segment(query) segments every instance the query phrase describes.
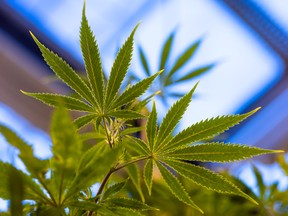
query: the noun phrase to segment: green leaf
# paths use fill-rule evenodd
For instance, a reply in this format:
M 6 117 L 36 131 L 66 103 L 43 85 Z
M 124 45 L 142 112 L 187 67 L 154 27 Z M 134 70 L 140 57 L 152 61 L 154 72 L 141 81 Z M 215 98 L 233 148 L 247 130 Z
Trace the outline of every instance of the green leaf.
M 165 42 L 161 53 L 161 59 L 160 61 L 159 70 L 165 69 L 166 68 L 166 64 L 170 54 L 172 45 L 174 39 L 175 33 L 175 31 L 173 31 L 169 36 Z
M 32 146 L 31 146 L 26 143 L 19 137 L 13 131 L 7 127 L 1 124 L 0 125 L 0 133 L 2 134 L 9 144 L 17 148 L 20 152 L 19 156 L 21 160 L 22 160 L 30 174 L 34 177 L 38 178 L 44 174 L 48 169 L 48 161 L 46 160 L 41 160 L 35 157 L 34 154 Z
M 105 106 L 108 107 L 112 101 L 116 96 L 120 88 L 122 82 L 126 74 L 131 61 L 133 49 L 133 40 L 135 32 L 139 24 L 138 24 L 133 30 L 132 32 L 124 44 L 119 51 L 113 64 L 112 68 L 108 82 L 105 94 Z
M 170 190 L 174 195 L 176 197 L 181 201 L 186 204 L 194 208 L 203 214 L 203 212 L 191 199 L 181 183 L 180 182 L 166 167 L 161 164 L 162 163 L 157 162 L 157 166 L 160 171 L 161 174 L 167 185 Z
M 98 157 L 93 157 L 90 161 L 84 168 L 80 169 L 79 170 L 73 181 L 69 187 L 67 191 L 65 200 L 70 199 L 73 195 L 78 193 L 82 190 L 93 185 L 93 184 L 98 181 L 102 179 L 105 174 L 107 174 L 112 167 L 115 163 L 117 161 L 120 150 L 120 149 L 121 148 L 117 147 L 111 150 L 98 155 Z M 79 160 L 83 162 L 83 159 Z M 85 154 L 81 157 L 83 158 Z
M 142 155 L 149 155 L 150 153 L 150 152 L 145 142 L 142 140 L 132 136 L 126 136 L 126 138 L 128 138 L 126 143 L 127 143 L 129 149 L 131 149 L 135 151 L 139 154 Z
M 143 203 L 145 201 L 145 197 L 144 197 L 141 185 L 141 182 L 140 171 L 137 165 L 134 163 L 135 164 L 131 164 L 125 167 L 130 178 L 138 193 Z
M 96 114 L 89 114 L 87 115 L 86 115 L 79 117 L 76 119 L 74 121 L 75 126 L 79 129 L 83 127 L 88 124 L 94 120 L 96 121 L 98 117 Z
M 76 208 L 80 210 L 92 210 L 94 211 L 99 209 L 101 207 L 94 202 L 88 201 L 83 200 L 85 201 L 78 201 L 74 200 L 76 201 L 72 201 L 68 203 L 68 206 L 71 207 Z
M 253 171 L 257 181 L 258 190 L 259 190 L 260 199 L 263 200 L 265 199 L 265 195 L 266 189 L 265 182 L 264 184 L 263 178 L 258 168 L 254 165 L 253 166 Z
M 82 141 L 77 133 L 77 129 L 73 123 L 67 110 L 62 107 L 58 107 L 55 111 L 52 117 L 51 132 L 51 136 L 53 145 L 52 148 L 53 156 L 51 160 L 52 171 L 52 184 L 57 190 L 56 197 L 57 195 L 60 203 L 65 189 L 71 182 L 74 178 L 79 159 L 81 155 L 82 147 Z
M 209 162 L 218 162 L 223 163 L 230 162 L 247 159 L 256 156 L 264 154 L 277 153 L 284 152 L 280 150 L 270 150 L 247 146 L 247 145 L 232 144 L 226 143 L 206 143 L 204 144 L 199 144 L 179 149 L 163 154 L 166 157 L 182 160 L 196 161 Z
M 141 131 L 143 131 L 144 127 L 128 127 L 130 128 L 125 128 L 122 132 L 121 130 L 121 135 L 127 135 L 140 132 Z
M 56 54 L 51 51 L 42 44 L 39 41 L 34 35 L 30 32 L 31 35 L 34 40 L 38 46 L 43 55 L 44 59 L 50 67 L 61 80 L 69 86 L 83 98 L 90 102 L 91 104 L 95 104 L 93 95 L 90 90 L 86 84 L 72 68 L 60 57 Z
M 129 110 L 113 110 L 115 111 L 111 111 L 107 114 L 110 116 L 111 116 L 122 119 L 137 119 L 146 118 L 146 116 L 142 115 L 142 114 L 135 111 Z
M 159 73 L 154 74 L 154 75 L 142 80 L 126 90 L 112 103 L 111 107 L 112 109 L 120 107 L 126 104 L 131 102 L 143 94 L 149 87 L 155 79 L 162 71 L 157 72 Z
M 136 210 L 120 207 L 111 207 L 113 208 L 108 208 L 115 214 L 113 215 L 120 216 L 143 216 L 143 214 L 142 214 Z M 112 214 L 107 214 L 107 216 L 109 216 Z
M 107 204 L 112 207 L 113 206 L 117 207 L 121 207 L 135 210 L 139 211 L 156 210 L 158 210 L 152 207 L 151 207 L 146 204 L 134 199 L 122 198 L 112 198 L 105 200 L 103 203 Z
M 169 73 L 166 80 L 166 83 L 170 80 L 171 76 L 182 67 L 194 56 L 195 52 L 199 46 L 201 42 L 201 40 L 198 40 L 198 41 L 189 46 L 178 58 L 176 61 L 176 62 Z
M 12 216 L 18 216 L 23 215 L 23 209 L 22 202 L 24 198 L 24 181 L 21 174 L 15 169 L 10 169 L 8 175 L 8 186 L 10 194 L 10 211 Z
M 147 57 L 146 57 L 144 52 L 142 48 L 141 47 L 140 45 L 138 48 L 138 49 L 140 56 L 141 64 L 144 70 L 146 75 L 148 76 L 152 75 L 151 74 L 148 64 Z
M 89 83 L 95 97 L 96 101 L 95 101 L 98 106 L 101 106 L 98 108 L 102 109 L 103 105 L 104 87 L 104 78 L 102 68 L 101 60 L 98 46 L 94 36 L 90 27 L 87 20 L 85 13 L 85 4 L 84 4 L 82 16 L 82 19 L 80 31 L 80 39 L 81 49 L 84 60 Z
M 150 195 L 151 195 L 153 180 L 153 167 L 154 163 L 153 159 L 148 159 L 144 167 L 144 180 L 148 190 L 149 194 Z
M 104 192 L 102 196 L 102 200 L 104 200 L 116 194 L 121 190 L 123 189 L 126 184 L 128 180 L 127 178 L 126 180 L 119 183 L 117 183 L 111 186 Z
M 77 99 L 67 96 L 54 94 L 44 93 L 30 93 L 22 91 L 20 91 L 26 95 L 33 97 L 43 102 L 48 105 L 53 107 L 64 106 L 68 109 L 70 110 L 79 111 L 90 112 L 94 112 L 94 108 L 89 105 Z
M 8 183 L 10 182 L 9 177 L 11 170 L 13 170 L 13 172 L 17 172 L 20 175 L 23 182 L 24 190 L 24 194 L 23 199 L 34 200 L 44 203 L 47 203 L 48 198 L 46 196 L 41 189 L 34 181 L 31 177 L 19 170 L 18 170 L 10 164 L 0 161 L 0 171 L 1 169 L 0 176 L 0 198 L 7 200 L 11 198 L 10 191 L 9 193 Z
M 153 101 L 152 111 L 151 112 L 147 121 L 146 128 L 147 142 L 148 140 L 149 148 L 150 150 L 154 150 L 155 139 L 157 136 L 157 114 L 155 102 Z
M 221 116 L 214 118 L 208 119 L 204 121 L 199 122 L 187 128 L 179 133 L 164 146 L 163 150 L 170 150 L 175 148 L 184 147 L 188 144 L 199 141 L 212 138 L 221 133 L 238 124 L 259 110 L 261 108 L 259 108 L 254 109 L 254 110 L 244 114 L 240 115 L 233 115 Z
M 192 90 L 179 100 L 175 103 L 173 105 L 169 110 L 165 117 L 164 118 L 159 128 L 158 135 L 156 140 L 155 149 L 157 150 L 161 148 L 162 146 L 166 144 L 167 140 L 169 140 L 172 133 L 174 129 L 189 105 L 192 96 L 198 84 L 198 82 L 192 89 Z
M 211 64 L 209 65 L 195 69 L 190 72 L 186 75 L 179 79 L 173 82 L 173 83 L 177 83 L 182 81 L 186 81 L 192 79 L 201 75 L 209 71 L 213 68 L 214 68 L 215 64 Z
M 100 143 L 95 145 L 89 149 L 83 154 L 82 155 L 80 160 L 78 166 L 76 174 L 78 175 L 81 171 L 87 167 L 91 166 L 90 162 L 91 163 L 95 163 L 93 162 L 94 158 L 100 157 L 103 154 L 109 151 L 110 150 L 108 145 L 106 144 L 102 144 Z
M 211 171 L 199 166 L 196 166 L 192 164 L 173 160 L 163 160 L 163 162 L 172 168 L 178 173 L 182 176 L 186 178 L 194 183 L 210 190 L 212 190 L 221 193 L 229 194 L 233 194 L 241 196 L 251 201 L 256 204 L 258 203 L 252 198 L 243 192 L 236 186 L 231 182 L 226 179 L 222 176 L 212 172 Z

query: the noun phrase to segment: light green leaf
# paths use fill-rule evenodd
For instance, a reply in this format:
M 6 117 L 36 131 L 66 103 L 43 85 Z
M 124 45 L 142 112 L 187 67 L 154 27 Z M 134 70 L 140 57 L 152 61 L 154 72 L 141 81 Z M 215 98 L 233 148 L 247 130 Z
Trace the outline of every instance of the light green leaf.
M 188 163 L 172 160 L 163 160 L 163 162 L 172 168 L 179 174 L 184 177 L 196 184 L 211 190 L 221 193 L 229 194 L 233 194 L 241 196 L 251 201 L 256 204 L 258 203 L 252 198 L 243 192 L 236 186 L 231 182 L 226 179 L 222 176 L 218 174 L 211 172 L 211 171 L 199 166 L 194 165 L 190 163 Z
M 258 190 L 259 190 L 260 199 L 263 200 L 265 199 L 266 186 L 265 185 L 263 178 L 259 169 L 254 165 L 253 164 L 253 168 L 254 176 L 256 177 Z
M 122 119 L 138 119 L 145 118 L 147 117 L 142 114 L 135 111 L 129 110 L 113 110 L 115 111 L 110 111 L 107 115 Z
M 139 24 L 133 29 L 133 31 L 132 32 L 124 44 L 119 51 L 113 64 L 112 68 L 108 82 L 105 94 L 105 107 L 108 107 L 112 101 L 116 96 L 117 95 L 120 88 L 122 82 L 126 74 L 131 61 L 133 49 L 133 40 L 135 32 Z
M 0 198 L 7 200 L 11 198 L 8 186 L 9 178 L 9 173 L 13 170 L 18 173 L 23 181 L 24 189 L 24 194 L 23 199 L 34 200 L 44 203 L 47 203 L 49 200 L 38 185 L 37 185 L 31 177 L 19 170 L 18 170 L 10 164 L 0 161 L 0 171 L 1 169 L 0 176 Z
M 109 151 L 110 149 L 108 145 L 106 144 L 107 143 L 103 144 L 100 143 L 95 145 L 89 149 L 83 154 L 82 155 L 78 164 L 78 166 L 76 174 L 78 175 L 81 171 L 87 167 L 91 166 L 91 164 L 95 162 L 93 162 L 94 158 L 100 157 L 103 154 Z
M 191 45 L 180 55 L 176 61 L 176 62 L 172 68 L 168 75 L 165 83 L 167 84 L 167 83 L 175 72 L 176 72 L 182 67 L 194 56 L 195 52 L 199 46 L 201 42 L 201 40 L 199 40 Z
M 140 56 L 141 64 L 144 70 L 146 75 L 148 76 L 152 75 L 151 74 L 148 63 L 147 58 L 145 55 L 145 54 L 141 46 L 139 46 L 138 49 Z
M 165 69 L 166 68 L 166 64 L 170 54 L 172 45 L 174 39 L 175 33 L 175 31 L 173 31 L 169 36 L 165 42 L 161 53 L 161 59 L 160 61 L 159 70 Z
M 209 65 L 195 69 L 190 72 L 186 75 L 179 79 L 173 82 L 173 83 L 177 83 L 182 81 L 186 81 L 192 79 L 201 75 L 209 71 L 213 68 L 214 68 L 215 64 L 211 64 Z
M 152 110 L 148 118 L 146 125 L 146 131 L 147 139 L 149 146 L 149 150 L 154 150 L 155 140 L 155 139 L 157 136 L 158 131 L 157 124 L 157 114 L 155 102 L 154 100 L 153 103 Z
M 96 182 L 101 180 L 105 174 L 107 174 L 112 167 L 115 163 L 117 161 L 120 150 L 120 149 L 121 148 L 117 147 L 101 154 L 97 157 L 93 157 L 90 161 L 83 169 L 79 169 L 79 171 L 72 182 L 67 191 L 65 200 L 69 199 L 75 194 L 79 193 L 79 191 L 91 186 Z M 81 159 L 82 161 L 82 165 L 83 163 L 83 159 Z
M 279 153 L 284 151 L 278 150 L 270 150 L 247 146 L 247 145 L 232 144 L 226 143 L 207 143 L 203 144 L 199 144 L 179 149 L 163 154 L 166 157 L 182 160 L 196 161 L 209 162 L 218 162 L 223 163 L 230 162 L 247 159 L 256 156 L 264 154 Z
M 72 68 L 60 57 L 56 54 L 51 51 L 38 41 L 38 39 L 30 32 L 31 35 L 41 51 L 44 58 L 44 59 L 50 67 L 61 80 L 69 86 L 83 98 L 90 102 L 91 104 L 95 104 L 93 95 L 90 90 L 86 84 Z
M 150 195 L 151 195 L 153 180 L 153 169 L 154 163 L 153 159 L 148 159 L 144 167 L 144 180 L 148 190 L 149 194 Z
M 67 96 L 54 94 L 44 93 L 30 93 L 22 91 L 20 91 L 26 95 L 33 97 L 43 102 L 48 105 L 53 107 L 64 106 L 68 109 L 70 110 L 79 111 L 90 112 L 94 112 L 94 109 L 89 105 L 75 98 L 74 98 Z
M 145 201 L 145 197 L 144 197 L 141 185 L 141 180 L 139 167 L 134 163 L 135 164 L 131 164 L 125 167 L 130 178 L 138 193 L 143 203 Z
M 107 204 L 112 207 L 115 206 L 115 207 L 119 207 L 131 209 L 139 211 L 156 210 L 158 210 L 152 207 L 151 207 L 146 204 L 134 199 L 122 198 L 112 198 L 105 200 L 103 203 Z
M 120 107 L 126 104 L 131 102 L 140 96 L 147 90 L 154 80 L 162 71 L 159 71 L 159 72 L 150 77 L 147 78 L 142 80 L 126 90 L 112 103 L 111 107 L 112 109 Z
M 104 93 L 104 78 L 99 50 L 97 43 L 90 27 L 87 20 L 85 13 L 85 4 L 84 4 L 82 16 L 82 19 L 80 31 L 80 39 L 81 49 L 85 64 L 86 71 L 88 78 L 89 83 L 95 97 L 96 101 L 95 101 L 98 106 L 101 110 L 103 107 L 103 102 L 102 104 Z
M 111 186 L 104 192 L 102 196 L 102 200 L 104 200 L 116 194 L 121 190 L 123 189 L 126 184 L 128 180 L 127 178 L 126 180 L 119 183 L 117 183 Z
M 142 140 L 132 136 L 126 136 L 127 138 L 127 142 L 124 143 L 127 143 L 129 149 L 131 149 L 137 152 L 138 154 L 143 155 L 149 155 L 150 153 L 149 149 L 148 148 L 146 143 Z
M 52 171 L 52 176 L 53 176 L 51 185 L 57 189 L 57 193 L 55 193 L 55 196 L 58 196 L 59 204 L 65 190 L 65 189 L 71 182 L 74 178 L 79 159 L 80 159 L 82 148 L 82 142 L 77 132 L 77 129 L 73 123 L 67 110 L 62 107 L 58 107 L 55 111 L 52 117 L 51 132 L 51 136 L 53 145 L 52 148 L 53 156 L 51 160 Z
M 171 192 L 181 201 L 190 206 L 194 208 L 200 212 L 203 213 L 203 212 L 191 199 L 181 183 L 180 182 L 166 167 L 161 164 L 162 163 L 157 162 L 157 166 L 160 171 L 161 174 Z
M 196 84 L 189 93 L 188 93 L 175 103 L 173 105 L 169 110 L 168 112 L 164 118 L 159 128 L 158 135 L 156 141 L 156 143 L 154 149 L 158 150 L 159 149 L 166 144 L 167 140 L 169 140 L 172 133 L 174 129 L 189 105 L 192 96 L 198 84 L 197 82 Z
M 74 120 L 74 123 L 79 130 L 81 128 L 88 124 L 94 120 L 96 121 L 98 117 L 96 114 L 90 114 L 86 115 L 79 117 L 78 118 Z
M 0 124 L 0 133 L 2 134 L 9 144 L 17 148 L 20 152 L 19 156 L 21 160 L 22 160 L 30 174 L 34 177 L 38 178 L 44 174 L 48 169 L 48 165 L 49 165 L 47 160 L 41 160 L 35 157 L 34 154 L 32 146 L 31 146 L 26 143 L 10 129 L 4 125 Z
M 199 122 L 187 128 L 176 135 L 173 139 L 168 142 L 167 143 L 163 149 L 164 150 L 170 150 L 175 148 L 184 147 L 188 144 L 190 144 L 194 142 L 201 141 L 207 139 L 212 138 L 221 133 L 238 124 L 259 110 L 261 108 L 257 108 L 252 111 L 241 115 L 233 115 L 221 116 L 214 118 L 208 119 L 204 121 Z

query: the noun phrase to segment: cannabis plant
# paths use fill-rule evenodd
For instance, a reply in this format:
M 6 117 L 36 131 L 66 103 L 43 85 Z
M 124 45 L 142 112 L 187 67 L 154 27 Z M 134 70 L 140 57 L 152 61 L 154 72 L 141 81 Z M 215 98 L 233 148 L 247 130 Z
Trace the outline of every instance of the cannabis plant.
M 179 179 L 181 177 L 213 191 L 241 196 L 256 204 L 254 199 L 242 191 L 234 184 L 222 176 L 202 167 L 194 165 L 193 162 L 198 161 L 223 163 L 250 158 L 257 155 L 281 152 L 242 145 L 207 141 L 242 121 L 256 112 L 258 108 L 245 114 L 221 116 L 199 122 L 174 135 L 173 131 L 179 122 L 190 103 L 197 84 L 171 107 L 160 124 L 158 123 L 156 106 L 153 102 L 152 110 L 148 116 L 141 113 L 141 107 L 147 103 L 137 99 L 147 90 L 154 80 L 161 72 L 152 75 L 121 92 L 121 85 L 130 65 L 133 47 L 133 38 L 138 25 L 134 29 L 119 51 L 114 62 L 107 83 L 104 79 L 98 46 L 86 18 L 84 5 L 80 33 L 80 42 L 87 75 L 87 82 L 82 78 L 61 58 L 47 48 L 31 33 L 45 60 L 58 77 L 76 93 L 77 97 L 54 94 L 22 92 L 41 101 L 55 108 L 51 123 L 52 157 L 44 160 L 37 158 L 34 154 L 32 147 L 4 125 L 0 125 L 0 132 L 10 144 L 19 150 L 19 156 L 27 169 L 22 172 L 9 163 L 0 162 L 0 198 L 10 200 L 10 215 L 73 215 L 142 215 L 148 212 L 159 210 L 146 204 L 141 185 L 143 177 L 149 196 L 152 196 L 153 180 L 157 169 L 167 186 L 177 199 L 202 213 L 202 209 L 194 202 Z M 134 128 L 131 120 L 147 117 L 147 123 L 144 129 L 146 137 L 141 139 L 133 133 L 140 128 Z M 68 110 L 78 111 L 81 116 L 72 121 Z M 139 196 L 132 196 L 126 185 L 136 187 Z M 94 129 L 79 130 L 87 124 L 92 124 Z M 95 190 L 95 184 L 100 186 Z

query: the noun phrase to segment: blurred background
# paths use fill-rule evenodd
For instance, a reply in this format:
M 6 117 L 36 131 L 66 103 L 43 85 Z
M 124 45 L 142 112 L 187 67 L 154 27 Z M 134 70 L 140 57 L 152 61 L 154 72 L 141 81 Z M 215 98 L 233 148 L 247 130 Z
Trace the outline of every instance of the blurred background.
M 131 67 L 131 73 L 143 78 L 145 74 L 140 62 L 139 47 L 145 52 L 152 74 L 157 72 L 162 48 L 165 41 L 171 32 L 175 33 L 173 48 L 168 65 L 175 63 L 175 59 L 191 44 L 201 39 L 201 44 L 195 55 L 178 73 L 179 77 L 187 70 L 209 64 L 216 64 L 211 70 L 192 81 L 173 86 L 169 91 L 179 94 L 186 92 L 199 80 L 196 96 L 184 117 L 178 131 L 200 120 L 221 115 L 247 112 L 257 107 L 263 107 L 258 113 L 224 135 L 223 139 L 230 142 L 243 143 L 264 148 L 288 150 L 288 81 L 287 77 L 288 51 L 288 0 L 282 0 L 156 0 L 152 1 L 146 0 L 116 0 L 96 1 L 87 0 L 87 16 L 99 45 L 105 71 L 108 74 L 117 50 L 136 24 L 141 20 L 141 24 L 135 36 L 135 50 Z M 31 92 L 52 92 L 67 93 L 69 89 L 53 79 L 53 73 L 45 64 L 37 47 L 29 34 L 31 30 L 42 43 L 61 56 L 76 70 L 80 72 L 84 70 L 78 37 L 83 1 L 53 0 L 1 0 L 0 8 L 0 121 L 9 126 L 33 145 L 38 156 L 45 158 L 50 156 L 50 139 L 48 135 L 51 109 L 37 101 L 20 93 L 20 90 Z M 261 162 L 253 161 L 263 173 L 266 184 L 278 180 L 282 189 L 287 187 L 288 179 L 273 161 L 273 155 L 265 158 L 261 158 Z M 251 162 L 230 165 L 231 172 L 246 181 L 252 188 L 256 187 L 251 168 Z M 16 164 L 21 168 L 22 164 L 15 159 L 16 152 L 0 138 L 0 159 Z M 165 99 L 166 103 L 156 102 L 163 114 L 177 98 L 175 94 Z M 6 208 L 6 203 L 0 200 L 0 208 Z

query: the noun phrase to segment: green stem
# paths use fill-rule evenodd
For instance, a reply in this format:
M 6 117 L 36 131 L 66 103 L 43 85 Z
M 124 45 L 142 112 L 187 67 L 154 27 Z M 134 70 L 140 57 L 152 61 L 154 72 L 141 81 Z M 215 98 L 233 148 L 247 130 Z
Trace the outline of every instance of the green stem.
M 53 202 L 54 206 L 57 206 L 57 203 L 54 197 L 46 185 L 42 180 L 41 177 L 37 176 L 37 178 L 40 184 L 42 185 L 49 195 Z
M 144 160 L 151 158 L 151 156 L 144 156 L 125 162 L 126 163 L 116 165 L 112 168 L 110 170 L 106 175 L 103 180 L 96 195 L 94 202 L 97 204 L 98 200 L 99 201 L 101 193 L 103 192 L 104 188 L 110 177 L 113 173 L 131 164 Z M 92 216 L 93 215 L 93 211 L 89 211 L 88 214 L 88 216 Z

